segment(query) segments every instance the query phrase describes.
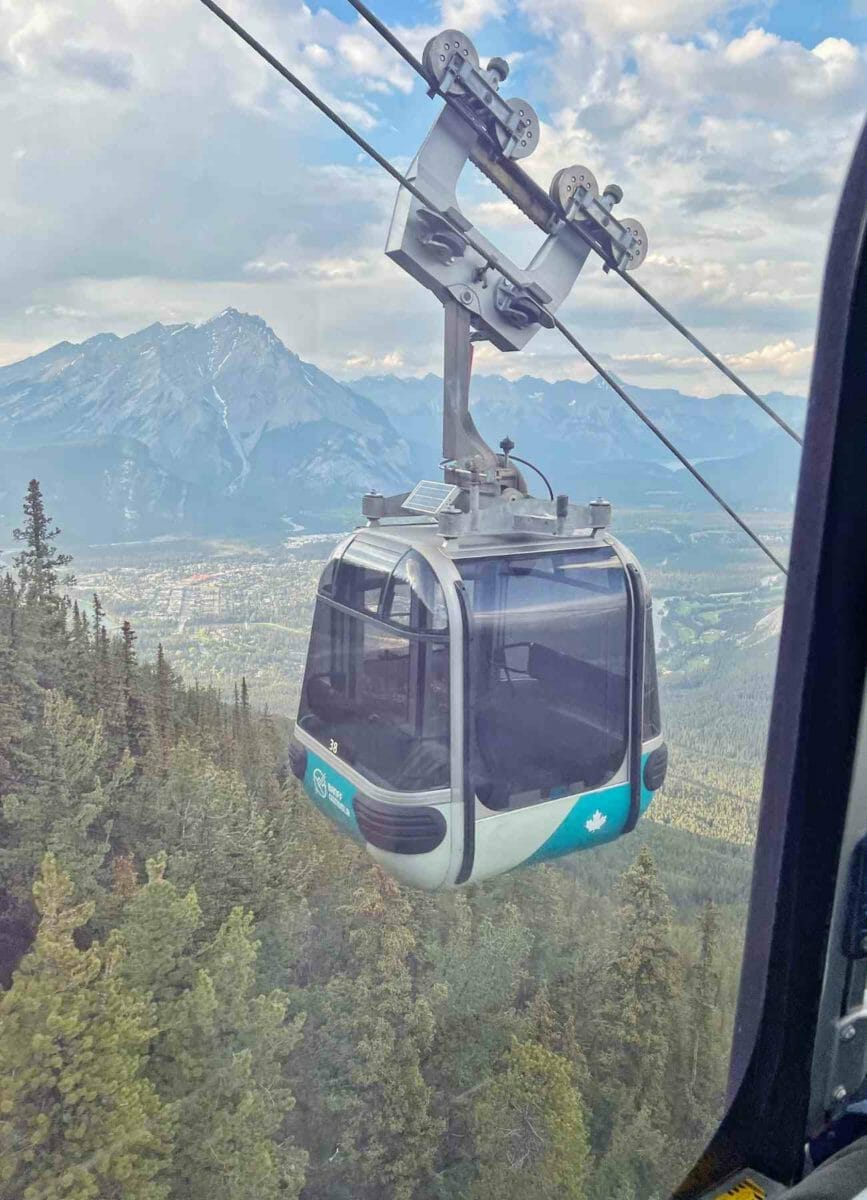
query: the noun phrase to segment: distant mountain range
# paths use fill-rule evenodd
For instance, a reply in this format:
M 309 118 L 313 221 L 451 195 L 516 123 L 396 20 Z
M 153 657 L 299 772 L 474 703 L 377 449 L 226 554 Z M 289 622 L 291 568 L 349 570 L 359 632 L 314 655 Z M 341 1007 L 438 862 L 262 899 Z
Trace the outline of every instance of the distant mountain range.
M 228 309 L 201 325 L 154 325 L 124 338 L 102 333 L 78 345 L 65 342 L 0 370 L 0 539 L 18 522 L 21 497 L 29 477 L 40 477 L 49 505 L 74 541 L 127 541 L 170 533 L 269 534 L 294 523 L 321 528 L 348 520 L 364 490 L 398 491 L 423 476 L 436 477 L 441 428 L 441 380 L 368 377 L 343 385 L 288 350 L 261 318 Z M 484 377 L 475 379 L 473 410 L 480 428 L 494 444 L 508 432 L 517 442 L 517 453 L 538 463 L 559 489 L 581 499 L 603 493 L 617 504 L 707 507 L 702 494 L 684 472 L 668 468 L 663 448 L 603 384 Z M 720 396 L 710 400 L 632 387 L 631 392 L 689 455 L 712 460 L 704 468 L 735 503 L 786 508 L 792 497 L 798 456 L 783 434 L 743 397 Z M 803 422 L 804 401 L 780 394 L 771 401 L 793 423 Z
M 528 376 L 512 381 L 498 375 L 474 378 L 472 408 L 476 424 L 492 446 L 509 434 L 516 444 L 515 453 L 541 466 L 556 490 L 568 491 L 578 501 L 602 494 L 616 505 L 703 508 L 714 505 L 656 438 L 602 380 L 549 382 Z M 799 461 L 798 447 L 756 405 L 739 393 L 699 399 L 671 389 L 649 389 L 628 383 L 625 389 L 680 449 L 693 460 L 730 502 L 750 508 L 789 509 L 793 504 Z M 431 375 L 418 379 L 400 379 L 393 376 L 359 378 L 349 385 L 373 399 L 414 446 L 439 446 L 441 435 L 441 378 Z M 805 399 L 777 392 L 766 397 L 771 406 L 799 431 L 803 429 L 806 407 Z

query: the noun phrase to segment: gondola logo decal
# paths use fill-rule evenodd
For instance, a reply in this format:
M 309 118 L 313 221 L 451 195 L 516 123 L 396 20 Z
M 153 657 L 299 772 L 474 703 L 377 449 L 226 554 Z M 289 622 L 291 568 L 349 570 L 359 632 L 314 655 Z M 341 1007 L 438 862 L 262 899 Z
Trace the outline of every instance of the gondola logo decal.
M 327 800 L 336 807 L 346 816 L 351 818 L 352 814 L 349 807 L 345 804 L 342 791 L 328 780 L 324 771 L 320 768 L 314 768 L 312 775 L 314 789 L 318 797 L 323 800 Z
M 596 832 L 605 826 L 608 817 L 601 811 L 597 809 L 589 819 L 585 823 L 585 828 L 590 832 Z
M 324 813 L 336 820 L 356 837 L 362 840 L 351 804 L 352 786 L 327 764 L 311 755 L 308 761 L 308 767 L 305 779 L 305 787 L 310 797 Z

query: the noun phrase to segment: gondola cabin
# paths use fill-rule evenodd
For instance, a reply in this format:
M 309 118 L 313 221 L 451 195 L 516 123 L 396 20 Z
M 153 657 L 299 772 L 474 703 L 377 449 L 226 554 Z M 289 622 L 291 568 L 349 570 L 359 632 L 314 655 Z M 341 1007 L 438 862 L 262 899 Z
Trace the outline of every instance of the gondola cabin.
M 631 830 L 664 779 L 667 755 L 661 734 L 650 601 L 642 571 L 627 550 L 608 535 L 540 539 L 518 536 L 445 538 L 435 522 L 373 526 L 355 533 L 337 548 L 321 576 L 295 734 L 290 752 L 291 766 L 312 801 L 392 875 L 431 891 L 483 880 L 517 867 L 608 842 Z

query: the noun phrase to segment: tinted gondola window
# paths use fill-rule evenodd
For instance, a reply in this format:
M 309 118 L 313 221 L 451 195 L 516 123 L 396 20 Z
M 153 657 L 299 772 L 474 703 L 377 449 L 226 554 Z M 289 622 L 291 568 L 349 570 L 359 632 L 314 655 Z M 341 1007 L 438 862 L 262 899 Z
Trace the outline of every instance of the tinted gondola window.
M 570 791 L 599 786 L 611 778 L 623 763 L 627 744 L 628 605 L 624 573 L 618 558 L 607 548 L 546 554 L 474 559 L 458 564 L 470 592 L 474 623 L 470 686 L 474 750 L 473 777 L 480 800 L 494 808 L 518 807 Z
M 658 736 L 661 732 L 661 720 L 658 685 L 652 608 L 649 604 L 647 611 L 645 635 L 643 729 L 642 738 L 646 741 Z
M 391 578 L 383 607 L 383 618 L 394 624 L 410 629 L 413 620 L 412 603 L 412 590 L 408 579 L 402 577 L 398 567 Z
M 335 596 L 341 603 L 373 615 L 378 613 L 384 590 L 392 571 L 401 553 L 357 539 L 346 549 L 337 571 Z
M 415 551 L 408 551 L 394 569 L 382 613 L 384 619 L 399 625 L 422 632 L 441 632 L 446 629 L 447 621 L 444 596 L 440 585 L 429 563 Z
M 319 592 L 330 595 L 332 593 L 334 578 L 338 562 L 338 558 L 330 558 L 320 576 L 318 588 Z
M 449 786 L 449 658 L 447 637 L 432 637 L 427 631 L 438 621 L 445 625 L 442 592 L 428 565 L 415 555 L 430 577 L 418 566 L 401 561 L 386 590 L 388 575 L 373 565 L 353 561 L 348 554 L 341 563 L 337 590 L 340 601 L 361 610 L 357 616 L 334 606 L 322 595 L 317 601 L 298 723 L 374 783 L 400 791 L 418 791 Z M 373 606 L 375 593 L 382 620 L 370 620 L 360 614 Z M 406 631 L 388 625 L 406 626 Z

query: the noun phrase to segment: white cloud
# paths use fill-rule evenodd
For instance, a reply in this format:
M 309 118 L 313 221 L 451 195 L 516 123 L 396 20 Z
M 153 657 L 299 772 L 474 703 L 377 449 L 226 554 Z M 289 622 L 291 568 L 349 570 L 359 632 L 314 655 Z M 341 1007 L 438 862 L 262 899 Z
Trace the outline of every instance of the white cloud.
M 686 35 L 702 31 L 711 17 L 722 14 L 736 5 L 736 0 L 629 0 L 615 5 L 605 0 L 583 0 L 580 4 L 573 0 L 520 0 L 520 8 L 527 22 L 543 23 L 547 31 L 560 37 L 568 36 L 576 30 L 584 30 L 604 40 L 630 38 L 649 32 L 666 32 L 672 35 Z
M 650 368 L 655 371 L 660 368 L 668 370 L 687 370 L 692 371 L 696 366 L 701 366 L 704 360 L 701 356 L 679 356 L 657 352 L 635 354 L 616 354 L 608 356 L 614 363 L 634 369 L 641 369 Z
M 325 257 L 310 265 L 308 270 L 311 277 L 326 282 L 338 282 L 353 280 L 366 282 L 370 280 L 372 264 L 369 260 L 357 257 L 347 257 L 341 258 Z
M 443 0 L 441 8 L 443 26 L 460 30 L 472 34 L 485 25 L 488 21 L 501 18 L 504 14 L 507 6 L 506 0 Z
M 343 365 L 345 374 L 352 376 L 359 375 L 366 375 L 380 373 L 401 372 L 405 365 L 403 354 L 398 350 L 394 350 L 378 356 L 363 352 L 351 352 L 345 357 Z
M 26 316 L 65 318 L 72 318 L 77 319 L 84 318 L 88 315 L 85 311 L 60 304 L 54 305 L 28 305 L 24 311 Z
M 299 274 L 297 264 L 285 259 L 278 259 L 269 261 L 259 259 L 249 261 L 243 265 L 243 269 L 246 274 L 256 277 L 279 277 L 285 278 Z
M 729 365 L 738 370 L 761 372 L 781 375 L 785 378 L 802 378 L 808 373 L 812 363 L 814 349 L 813 345 L 799 346 L 791 339 L 787 338 L 772 344 L 768 344 L 740 355 L 733 356 L 728 359 Z
M 329 67 L 332 63 L 333 59 L 330 51 L 317 43 L 312 42 L 304 47 L 304 54 L 310 61 L 318 67 Z
M 415 77 L 410 70 L 379 37 L 364 25 L 359 32 L 345 33 L 338 37 L 335 51 L 338 59 L 356 75 L 387 84 L 405 93 L 412 92 Z
M 778 49 L 781 41 L 779 37 L 760 28 L 755 28 L 748 31 L 743 37 L 734 39 L 724 47 L 724 56 L 726 61 L 736 65 L 753 61 L 771 51 Z
M 693 105 L 699 95 L 705 110 L 711 108 L 718 114 L 737 113 L 779 118 L 784 125 L 810 123 L 830 111 L 849 111 L 862 108 L 866 74 L 864 53 L 844 39 L 828 38 L 812 49 L 756 28 L 729 42 L 677 41 L 665 34 L 643 36 L 635 40 L 640 81 L 653 95 Z
M 0 310 L 0 356 L 111 327 L 123 333 L 154 320 L 199 320 L 230 304 L 264 315 L 293 349 L 342 375 L 391 369 L 385 360 L 398 353 L 403 374 L 440 370 L 440 314 L 436 301 L 381 255 L 395 186 L 378 168 L 359 161 L 334 130 L 208 12 L 187 0 L 162 0 L 159 21 L 146 0 L 0 0 L 0 162 L 0 257 L 5 265 Z M 767 387 L 805 388 L 826 241 L 867 86 L 864 51 L 828 27 L 808 46 L 743 22 L 732 0 L 581 0 L 443 0 L 441 20 L 472 32 L 484 61 L 485 41 L 502 53 L 505 39 L 519 51 L 522 93 L 545 114 L 540 150 L 524 164 L 546 189 L 555 169 L 579 161 L 626 189 L 621 211 L 644 222 L 652 249 L 639 277 L 738 369 Z M 409 68 L 359 20 L 289 0 L 233 0 L 232 13 L 388 153 L 409 161 L 433 108 Z M 588 345 L 628 377 L 705 392 L 721 387 L 685 343 L 629 291 L 590 260 L 563 312 Z M 497 191 L 470 180 L 460 191 L 468 213 L 508 253 L 523 263 L 542 238 Z M 559 339 L 544 333 L 517 356 L 478 347 L 476 371 L 586 378 L 588 369 Z M 417 55 L 440 24 L 396 29 Z
M 813 345 L 799 346 L 791 339 L 786 338 L 739 354 L 726 356 L 725 360 L 729 366 L 738 371 L 753 373 L 757 372 L 768 373 L 786 378 L 803 378 L 811 367 L 814 350 Z M 704 368 L 706 361 L 701 355 L 694 354 L 680 355 L 654 351 L 642 353 L 615 353 L 606 357 L 628 372 L 657 372 L 661 369 L 678 372 L 693 372 L 698 368 Z

